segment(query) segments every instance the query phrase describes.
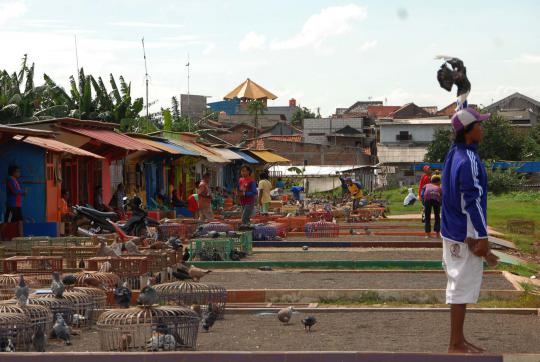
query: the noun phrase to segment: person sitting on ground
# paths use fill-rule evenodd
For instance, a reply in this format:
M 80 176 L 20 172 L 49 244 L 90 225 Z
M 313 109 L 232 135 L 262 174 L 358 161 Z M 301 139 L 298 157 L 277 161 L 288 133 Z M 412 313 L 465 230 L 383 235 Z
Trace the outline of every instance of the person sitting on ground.
M 124 210 L 124 201 L 125 193 L 124 186 L 121 182 L 120 184 L 118 184 L 116 192 L 113 195 L 109 203 L 109 207 L 111 208 L 119 215 L 120 219 L 123 219 L 125 215 Z
M 415 194 L 414 195 L 413 190 L 412 188 L 408 188 L 408 193 L 404 200 L 403 205 L 405 206 L 409 206 L 414 205 L 414 204 L 417 200 L 417 198 Z
M 353 203 L 353 210 L 357 210 L 359 208 L 360 204 L 360 200 L 361 200 L 363 196 L 362 187 L 360 183 L 356 182 L 354 182 L 351 178 L 347 178 L 346 183 L 347 181 L 347 185 L 348 191 L 351 195 L 351 196 Z
M 425 228 L 426 238 L 429 238 L 431 231 L 431 212 L 433 209 L 434 217 L 434 229 L 438 239 L 440 236 L 440 211 L 442 194 L 442 190 L 440 186 L 441 182 L 441 178 L 439 174 L 434 174 L 431 178 L 431 183 L 426 184 L 422 189 L 421 193 L 421 197 L 425 208 Z
M 187 209 L 188 207 L 188 211 L 192 214 L 194 219 L 198 219 L 199 217 L 199 212 L 198 214 L 199 206 L 199 195 L 195 192 L 189 196 L 187 200 L 188 204 Z M 200 182 L 198 179 L 195 183 L 195 190 L 197 190 L 199 186 Z
M 271 200 L 271 196 L 270 194 L 272 186 L 269 180 L 269 176 L 267 172 L 262 172 L 259 177 L 260 177 L 258 188 L 259 195 L 258 202 L 261 208 L 261 214 L 268 214 Z
M 238 184 L 238 189 L 240 193 L 240 204 L 242 208 L 242 225 L 247 226 L 251 225 L 250 219 L 253 214 L 256 200 L 258 192 L 256 183 L 252 176 L 252 169 L 248 166 L 243 166 L 241 169 L 241 177 Z
M 199 198 L 199 217 L 200 221 L 208 221 L 213 220 L 214 217 L 211 205 L 212 199 L 212 194 L 210 186 L 210 179 L 211 175 L 208 172 L 203 175 L 201 182 L 200 181 L 197 193 Z
M 103 203 L 102 188 L 101 186 L 96 186 L 95 190 L 94 191 L 94 209 L 104 212 L 109 212 L 113 210 Z

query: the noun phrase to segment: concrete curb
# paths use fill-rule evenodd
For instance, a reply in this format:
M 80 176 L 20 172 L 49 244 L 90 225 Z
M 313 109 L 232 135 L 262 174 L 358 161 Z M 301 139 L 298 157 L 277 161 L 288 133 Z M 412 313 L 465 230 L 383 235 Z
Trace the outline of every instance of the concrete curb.
M 431 269 L 442 270 L 442 264 L 440 260 L 390 260 L 386 261 L 362 260 L 303 260 L 299 261 L 222 261 L 218 262 L 196 261 L 189 263 L 202 268 L 257 268 L 265 266 L 284 268 L 295 268 L 338 269 Z

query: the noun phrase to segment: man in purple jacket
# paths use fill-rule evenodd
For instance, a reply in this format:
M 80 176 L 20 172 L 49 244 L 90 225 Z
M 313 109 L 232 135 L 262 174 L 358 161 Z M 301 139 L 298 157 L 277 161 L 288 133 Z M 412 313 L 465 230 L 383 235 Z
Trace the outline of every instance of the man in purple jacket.
M 489 118 L 490 114 L 481 114 L 471 108 L 465 108 L 456 112 L 451 120 L 455 133 L 455 141 L 446 157 L 444 165 L 442 181 L 442 220 L 443 264 L 448 280 L 446 292 L 446 302 L 451 305 L 451 337 L 448 351 L 452 353 L 479 353 L 485 350 L 475 346 L 465 339 L 463 329 L 467 304 L 477 302 L 482 281 L 483 267 L 483 257 L 488 256 L 489 250 L 487 228 L 487 178 L 484 166 L 477 152 L 477 146 L 484 136 L 481 122 Z

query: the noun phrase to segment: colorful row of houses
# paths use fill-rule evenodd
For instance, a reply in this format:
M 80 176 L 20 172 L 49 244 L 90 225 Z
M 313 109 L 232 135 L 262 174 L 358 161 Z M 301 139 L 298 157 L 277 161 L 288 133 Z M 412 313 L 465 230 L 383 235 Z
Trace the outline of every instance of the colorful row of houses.
M 193 192 L 195 181 L 208 171 L 212 176 L 212 185 L 230 192 L 235 188 L 241 166 L 247 164 L 256 170 L 266 169 L 276 164 L 287 164 L 289 160 L 268 150 L 250 150 L 237 147 L 217 147 L 198 141 L 199 135 L 192 133 L 178 133 L 162 131 L 151 134 L 121 134 L 116 128 L 117 124 L 67 118 L 32 122 L 11 126 L 0 126 L 0 213 L 5 212 L 5 182 L 9 165 L 18 165 L 21 170 L 21 184 L 27 193 L 22 205 L 25 221 L 39 223 L 60 221 L 59 205 L 61 200 L 61 190 L 69 191 L 72 204 L 92 204 L 97 192 L 101 192 L 102 199 L 108 203 L 118 184 L 124 183 L 128 195 L 138 194 L 150 209 L 154 208 L 158 194 L 170 196 L 173 189 L 177 191 L 179 198 L 185 200 Z

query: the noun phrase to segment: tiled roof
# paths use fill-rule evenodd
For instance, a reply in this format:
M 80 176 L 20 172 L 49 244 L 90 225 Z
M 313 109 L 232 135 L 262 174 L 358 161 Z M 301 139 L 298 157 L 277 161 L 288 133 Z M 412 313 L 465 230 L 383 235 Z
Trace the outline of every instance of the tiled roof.
M 392 113 L 401 108 L 401 106 L 368 106 L 368 114 L 372 116 L 374 116 L 378 118 L 381 117 L 386 117 L 388 116 Z

